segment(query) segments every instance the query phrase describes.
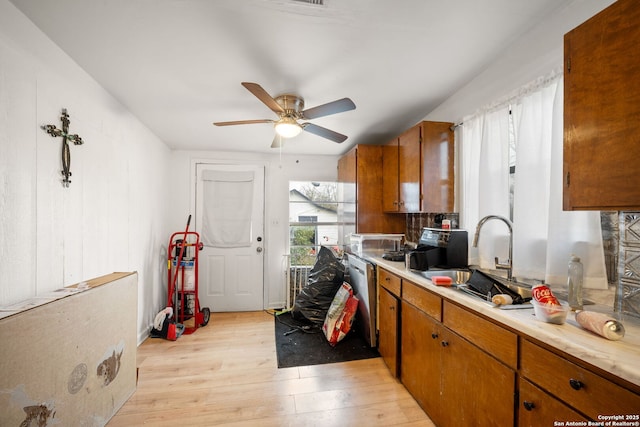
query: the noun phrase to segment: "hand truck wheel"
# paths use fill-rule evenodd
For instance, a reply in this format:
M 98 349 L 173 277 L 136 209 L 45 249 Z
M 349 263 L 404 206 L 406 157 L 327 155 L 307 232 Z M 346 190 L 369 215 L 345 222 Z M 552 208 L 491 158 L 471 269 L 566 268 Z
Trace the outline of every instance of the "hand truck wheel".
M 206 307 L 204 309 L 203 307 L 201 311 L 203 319 L 203 320 L 200 326 L 206 326 L 208 323 L 210 319 L 210 309 Z

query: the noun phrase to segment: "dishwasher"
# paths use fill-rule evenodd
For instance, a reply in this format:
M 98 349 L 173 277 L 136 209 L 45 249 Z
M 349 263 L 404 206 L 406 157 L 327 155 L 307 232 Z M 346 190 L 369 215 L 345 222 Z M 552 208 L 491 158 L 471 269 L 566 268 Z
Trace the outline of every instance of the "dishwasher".
M 357 321 L 356 326 L 359 332 L 371 347 L 377 347 L 376 314 L 377 297 L 376 286 L 376 265 L 364 259 L 352 254 L 348 254 L 348 267 L 350 279 L 350 283 L 356 296 L 359 300 Z

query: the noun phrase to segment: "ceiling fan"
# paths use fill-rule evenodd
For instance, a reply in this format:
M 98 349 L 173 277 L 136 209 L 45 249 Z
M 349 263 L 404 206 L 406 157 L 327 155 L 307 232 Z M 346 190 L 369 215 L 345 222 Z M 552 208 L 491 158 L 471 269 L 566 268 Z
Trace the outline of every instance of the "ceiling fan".
M 279 116 L 277 120 L 264 119 L 220 122 L 213 122 L 217 126 L 222 126 L 263 123 L 274 123 L 276 134 L 271 147 L 277 148 L 282 146 L 282 138 L 291 138 L 299 134 L 303 130 L 338 143 L 345 141 L 347 136 L 309 122 L 300 123 L 299 120 L 309 120 L 355 109 L 356 107 L 352 100 L 348 98 L 344 98 L 304 110 L 304 98 L 291 94 L 285 94 L 272 98 L 258 83 L 242 82 L 241 84 L 269 108 Z

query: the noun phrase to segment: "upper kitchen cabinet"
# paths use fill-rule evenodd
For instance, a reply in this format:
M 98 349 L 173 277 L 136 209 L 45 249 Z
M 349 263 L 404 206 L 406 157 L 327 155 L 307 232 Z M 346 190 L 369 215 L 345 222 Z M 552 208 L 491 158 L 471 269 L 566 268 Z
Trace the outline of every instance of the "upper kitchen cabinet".
M 637 184 L 640 173 L 640 87 L 640 60 L 640 10 L 637 0 L 619 0 L 564 36 L 565 65 L 564 82 L 564 146 L 563 205 L 565 210 L 640 210 L 640 188 Z
M 354 202 L 353 204 L 345 203 L 344 206 L 355 206 L 355 211 L 349 212 L 339 212 L 343 221 L 356 224 L 349 230 L 345 229 L 345 235 L 350 232 L 361 233 L 404 233 L 406 226 L 405 218 L 384 213 L 382 206 L 382 146 L 366 145 L 357 145 L 339 159 L 338 164 L 339 199 L 346 202 Z
M 454 123 L 444 122 L 422 122 L 421 127 L 421 173 L 422 177 L 421 202 L 421 212 L 454 212 L 454 134 L 451 128 Z
M 421 135 L 420 126 L 416 125 L 385 145 L 383 151 L 383 204 L 385 212 L 395 212 L 408 213 L 420 211 L 420 143 Z
M 452 212 L 454 207 L 454 138 L 451 129 L 452 123 L 424 121 L 411 128 L 383 147 L 383 204 L 385 212 L 413 213 L 418 212 Z

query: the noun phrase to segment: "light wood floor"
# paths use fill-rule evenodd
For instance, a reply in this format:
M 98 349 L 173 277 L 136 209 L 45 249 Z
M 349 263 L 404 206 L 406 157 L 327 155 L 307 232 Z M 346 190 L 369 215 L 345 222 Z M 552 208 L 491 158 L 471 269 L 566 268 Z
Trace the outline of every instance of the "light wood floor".
M 245 313 L 212 313 L 210 324 L 191 335 L 184 335 L 174 342 L 160 339 L 147 339 L 138 349 L 139 374 L 137 391 L 109 423 L 108 427 L 145 425 L 156 426 L 284 426 L 434 426 L 431 421 L 399 382 L 393 378 L 380 358 L 324 365 L 277 369 L 273 317 L 265 312 Z

